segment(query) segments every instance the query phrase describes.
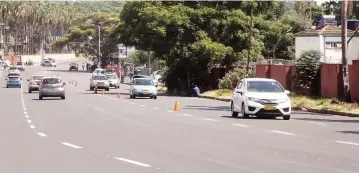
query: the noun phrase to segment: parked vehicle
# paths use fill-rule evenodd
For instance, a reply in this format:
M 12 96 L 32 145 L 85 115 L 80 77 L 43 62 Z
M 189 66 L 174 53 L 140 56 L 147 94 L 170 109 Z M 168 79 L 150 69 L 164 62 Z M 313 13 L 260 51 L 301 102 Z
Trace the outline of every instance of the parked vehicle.
M 39 90 L 39 100 L 41 100 L 45 97 L 61 97 L 61 99 L 65 99 L 65 87 L 66 83 L 62 82 L 61 78 L 59 77 L 44 77 L 42 80 Z
M 71 63 L 69 64 L 70 66 L 69 70 L 72 71 L 73 70 L 78 71 L 78 64 L 76 63 Z
M 28 86 L 28 92 L 31 93 L 33 92 L 31 91 L 39 91 L 40 86 L 41 82 L 41 80 L 45 77 L 42 75 L 35 75 L 31 76 L 28 80 L 27 78 L 28 83 L 29 81 Z
M 156 88 L 154 83 L 153 83 L 152 79 L 148 78 L 136 78 L 133 83 L 130 88 L 130 98 L 136 99 L 134 98 L 139 97 L 150 97 L 152 100 L 152 98 L 157 99 L 157 88 Z
M 283 117 L 284 120 L 289 120 L 291 113 L 291 102 L 289 96 L 288 98 L 289 91 L 283 89 L 279 82 L 273 79 L 255 78 L 245 78 L 239 82 L 234 90 L 231 103 L 231 113 L 233 117 L 237 117 L 240 111 L 243 118 L 248 118 L 250 114 L 259 117 L 269 117 L 273 118 L 278 117 Z

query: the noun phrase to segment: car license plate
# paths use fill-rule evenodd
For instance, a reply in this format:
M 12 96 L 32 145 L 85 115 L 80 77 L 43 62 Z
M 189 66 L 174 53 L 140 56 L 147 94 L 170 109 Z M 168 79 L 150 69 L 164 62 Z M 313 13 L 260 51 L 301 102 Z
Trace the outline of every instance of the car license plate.
M 54 88 L 50 88 L 50 90 L 54 90 Z
M 270 106 L 264 106 L 264 110 L 276 110 L 276 107 Z
M 144 92 L 143 94 L 148 94 L 148 92 Z

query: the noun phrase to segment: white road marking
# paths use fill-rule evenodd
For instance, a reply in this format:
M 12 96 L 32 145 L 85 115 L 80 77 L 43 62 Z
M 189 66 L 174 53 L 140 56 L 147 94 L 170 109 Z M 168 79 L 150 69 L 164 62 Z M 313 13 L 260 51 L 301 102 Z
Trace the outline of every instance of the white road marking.
M 43 133 L 37 133 L 38 135 L 42 137 L 46 137 L 47 135 Z
M 356 164 L 349 164 L 347 165 L 354 166 L 359 166 Z
M 123 158 L 114 158 L 114 159 L 122 161 L 129 163 L 131 163 L 139 166 L 146 167 L 151 167 L 151 165 L 146 164 L 139 162 L 127 159 Z
M 158 110 L 160 108 L 154 107 L 151 108 Z
M 193 115 L 187 114 L 180 114 L 184 116 L 189 116 L 189 117 Z
M 82 148 L 82 147 L 71 144 L 66 142 L 62 142 L 62 144 L 70 147 L 78 149 Z
M 131 104 L 135 104 L 137 103 L 131 102 L 129 103 Z
M 24 110 L 24 114 L 27 114 L 26 110 L 25 112 Z
M 291 136 L 297 135 L 292 133 L 280 131 L 272 130 L 272 132 L 282 134 L 289 135 L 293 135 Z
M 242 127 L 250 127 L 250 126 L 242 124 L 233 124 L 231 125 Z
M 145 107 L 147 105 L 140 105 L 141 107 Z
M 359 143 L 348 142 L 342 141 L 335 141 L 335 142 L 344 144 L 355 145 L 359 146 Z
M 27 116 L 26 114 L 25 118 L 29 118 L 28 114 Z
M 165 111 L 169 112 L 173 112 L 175 111 L 167 110 Z
M 33 122 L 31 120 L 27 120 L 28 124 L 29 123 Z
M 307 122 L 310 124 L 315 124 L 322 125 L 326 125 L 328 124 L 316 122 Z
M 30 125 L 30 128 L 33 129 L 36 127 L 34 125 Z
M 26 111 L 26 108 L 23 108 L 24 111 Z
M 201 118 L 203 120 L 212 121 L 216 121 L 218 120 L 207 118 Z

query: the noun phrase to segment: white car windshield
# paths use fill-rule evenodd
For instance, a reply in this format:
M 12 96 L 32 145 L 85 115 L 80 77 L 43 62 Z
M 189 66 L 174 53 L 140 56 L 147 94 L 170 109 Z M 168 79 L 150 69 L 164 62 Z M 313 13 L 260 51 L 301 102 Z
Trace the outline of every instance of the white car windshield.
M 146 85 L 144 86 L 154 85 L 152 80 L 144 79 L 138 79 L 134 81 L 134 85 Z
M 32 76 L 32 80 L 43 80 L 41 79 L 45 76 Z
M 273 81 L 248 81 L 247 84 L 247 90 L 250 92 L 268 92 L 275 93 L 284 92 L 283 88 L 277 83 L 279 82 Z
M 93 80 L 107 80 L 107 77 L 105 76 L 95 76 L 94 75 Z
M 107 78 L 110 79 L 116 79 L 116 76 L 114 75 L 108 75 Z

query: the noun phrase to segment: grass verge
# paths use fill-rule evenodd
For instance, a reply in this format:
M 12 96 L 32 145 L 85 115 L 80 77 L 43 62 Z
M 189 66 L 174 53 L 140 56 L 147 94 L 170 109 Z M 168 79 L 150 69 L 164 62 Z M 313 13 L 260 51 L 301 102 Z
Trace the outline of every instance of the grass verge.
M 358 104 L 342 102 L 336 103 L 332 103 L 332 99 L 320 98 L 303 96 L 299 95 L 295 95 L 291 94 L 290 96 L 292 104 L 292 107 L 303 107 L 313 109 L 331 111 L 359 114 L 359 106 Z M 225 99 L 231 99 L 233 90 L 223 89 L 220 89 L 216 90 L 209 91 L 202 93 L 203 96 L 207 96 L 220 98 Z

